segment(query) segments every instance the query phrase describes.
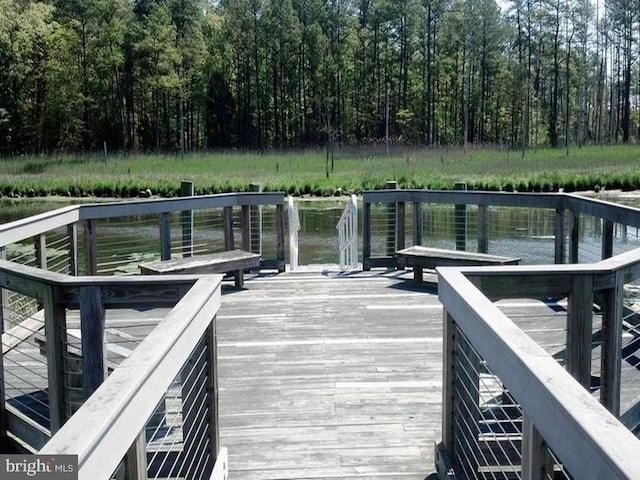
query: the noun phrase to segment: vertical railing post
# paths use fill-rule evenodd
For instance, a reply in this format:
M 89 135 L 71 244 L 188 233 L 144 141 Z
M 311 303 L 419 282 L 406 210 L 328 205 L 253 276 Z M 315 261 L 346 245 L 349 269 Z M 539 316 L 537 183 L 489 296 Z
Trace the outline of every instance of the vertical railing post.
M 79 276 L 78 249 L 78 228 L 77 223 L 72 223 L 67 226 L 67 235 L 69 243 L 69 274 L 72 276 Z
M 187 210 L 185 211 L 181 211 L 182 237 L 182 257 L 191 257 L 193 254 L 193 210 Z M 194 183 L 189 181 L 181 181 L 181 197 L 187 197 L 194 196 L 195 192 L 194 187 Z
M 66 420 L 65 407 L 65 390 L 64 386 L 65 370 L 66 336 L 66 314 L 64 306 L 58 305 L 55 301 L 55 287 L 47 286 L 43 289 L 41 301 L 44 310 L 45 334 L 47 345 L 47 371 L 49 402 L 49 410 L 50 430 L 53 435 L 59 430 Z
M 414 224 L 413 241 L 413 245 L 422 245 L 423 237 L 423 216 L 422 203 L 418 202 L 413 202 L 413 220 Z
M 102 289 L 98 286 L 86 286 L 79 289 L 82 354 L 82 367 L 84 399 L 88 398 L 104 381 L 107 376 L 107 370 L 105 346 L 105 309 L 102 302 Z
M 446 311 L 444 313 L 443 346 L 443 376 L 442 399 L 442 442 L 446 452 L 450 456 L 454 454 L 455 436 L 454 400 L 455 392 L 454 388 L 455 380 L 455 351 L 456 329 L 453 317 Z
M 370 262 L 371 254 L 371 204 L 365 200 L 365 196 L 363 196 L 363 270 L 368 272 L 371 268 L 371 260 Z
M 567 329 L 566 370 L 585 388 L 590 389 L 591 383 L 592 328 L 593 322 L 593 302 L 594 298 L 593 287 L 593 275 L 574 275 L 570 292 L 568 296 L 567 317 Z
M 85 231 L 86 257 L 86 274 L 89 276 L 93 276 L 97 274 L 97 236 L 95 220 L 91 219 L 86 220 L 84 225 Z
M 219 393 L 218 382 L 217 343 L 217 317 L 213 317 L 212 321 L 205 332 L 206 349 L 208 368 L 207 367 L 208 377 L 208 394 L 207 398 L 208 404 L 208 436 L 210 440 L 209 445 L 209 453 L 214 465 L 220 448 L 219 429 L 219 418 L 218 397 Z
M 577 264 L 579 261 L 579 238 L 580 216 L 578 212 L 574 211 L 570 211 L 569 218 L 569 263 L 573 264 Z
M 466 204 L 455 204 L 454 209 L 455 246 L 457 251 L 466 251 L 467 214 L 467 209 Z M 467 186 L 466 182 L 455 182 L 454 190 L 467 191 Z
M 161 212 L 159 219 L 160 247 L 161 260 L 167 260 L 171 259 L 171 229 L 170 212 Z
M 621 375 L 622 355 L 622 333 L 624 309 L 624 271 L 618 271 L 615 275 L 615 283 L 614 287 L 603 292 L 602 313 L 602 338 L 603 342 L 601 360 L 600 402 L 617 418 L 620 414 Z
M 555 225 L 555 231 L 554 264 L 565 264 L 565 250 L 566 240 L 565 242 L 566 232 L 565 222 L 566 216 L 566 210 L 562 208 L 556 208 Z
M 251 236 L 250 251 L 254 253 L 261 254 L 262 252 L 262 205 L 252 205 L 250 208 L 250 224 Z M 249 192 L 262 192 L 262 185 L 251 183 L 249 186 Z
M 489 224 L 488 206 L 485 204 L 479 204 L 478 207 L 478 216 L 477 223 L 478 221 L 477 249 L 478 253 L 488 253 Z
M 542 480 L 548 478 L 553 478 L 553 464 L 547 448 L 543 439 L 528 416 L 524 415 L 522 423 L 522 480 Z
M 277 268 L 279 273 L 285 272 L 285 222 L 284 205 L 279 203 L 276 207 L 276 239 L 277 261 Z
M 46 237 L 46 233 L 41 233 L 35 237 L 35 254 L 36 264 L 38 268 L 45 270 L 47 269 L 47 256 Z
M 137 437 L 127 452 L 124 459 L 125 480 L 148 480 L 147 469 L 146 434 L 145 427 Z
M 602 260 L 609 258 L 613 256 L 613 250 L 614 228 L 614 222 L 610 220 L 606 219 L 603 221 L 602 232 L 602 245 L 601 256 Z
M 233 206 L 228 206 L 223 208 L 224 224 L 224 230 L 225 250 L 228 251 L 233 250 L 235 247 L 234 231 Z

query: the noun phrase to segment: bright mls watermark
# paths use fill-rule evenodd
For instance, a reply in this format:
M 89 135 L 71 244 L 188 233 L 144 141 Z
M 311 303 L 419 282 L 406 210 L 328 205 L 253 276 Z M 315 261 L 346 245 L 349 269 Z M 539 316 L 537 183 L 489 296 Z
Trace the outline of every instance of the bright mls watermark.
M 24 480 L 28 479 L 43 480 L 78 480 L 78 457 L 75 455 L 28 455 L 12 454 L 10 455 L 0 455 L 0 479 L 5 480 Z

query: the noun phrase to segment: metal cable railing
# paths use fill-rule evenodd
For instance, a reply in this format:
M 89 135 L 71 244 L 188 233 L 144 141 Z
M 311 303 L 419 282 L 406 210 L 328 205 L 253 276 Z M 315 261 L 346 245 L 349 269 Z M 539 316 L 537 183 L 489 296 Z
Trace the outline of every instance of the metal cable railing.
M 455 427 L 457 431 L 454 454 L 457 459 L 455 466 L 456 475 L 462 479 L 478 479 L 509 480 L 522 478 L 523 414 L 521 406 L 468 341 L 462 332 L 457 329 L 455 350 L 456 362 L 455 400 L 454 405 Z M 545 475 L 550 479 L 571 478 L 564 470 L 562 464 L 549 452 L 552 464 L 548 465 Z
M 157 239 L 158 235 L 158 215 L 134 215 L 129 216 L 95 220 L 97 261 L 97 274 L 102 275 L 126 275 L 139 273 L 137 266 L 139 262 L 159 259 L 159 252 Z
M 40 453 L 78 454 L 80 477 L 105 474 L 100 478 L 118 478 L 138 472 L 138 477 L 199 479 L 224 478 L 219 474 L 213 475 L 219 458 L 217 407 L 217 379 L 215 345 L 215 317 L 220 304 L 220 277 L 201 279 L 139 344 L 122 359 L 122 368 L 114 368 L 109 376 L 56 433 Z M 74 328 L 69 328 L 65 350 L 74 351 L 80 347 Z M 117 335 L 130 343 L 136 338 L 120 331 Z M 83 363 L 89 352 L 80 352 Z
M 173 478 L 177 477 L 196 478 L 194 473 L 206 470 L 206 464 L 212 460 L 207 455 L 209 439 L 207 433 L 209 426 L 207 419 L 211 417 L 207 400 L 208 364 L 205 357 L 207 353 L 205 342 L 201 340 L 189 360 L 184 366 L 167 391 L 161 409 L 157 409 L 152 422 L 146 425 L 147 450 L 149 458 L 148 478 Z M 180 452 L 171 458 L 166 452 Z M 200 453 L 195 455 L 189 453 L 189 450 Z
M 4 369 L 4 391 L 6 404 L 18 410 L 32 421 L 47 429 L 49 428 L 49 398 L 47 388 L 47 379 L 46 360 L 38 346 L 33 340 L 44 331 L 44 316 L 42 311 L 37 311 L 38 303 L 35 298 L 15 293 L 8 296 L 12 300 L 5 312 L 10 320 L 10 327 L 2 334 L 2 345 Z M 26 315 L 32 311 L 36 312 L 32 315 Z
M 445 393 L 443 437 L 457 476 L 464 479 L 496 479 L 529 478 L 532 472 L 545 478 L 610 478 L 632 478 L 622 472 L 638 471 L 634 459 L 618 450 L 636 448 L 638 441 L 625 427 L 635 430 L 638 425 L 638 403 L 623 407 L 619 422 L 597 402 L 601 401 L 617 415 L 620 400 L 640 397 L 627 389 L 637 388 L 635 358 L 635 313 L 624 307 L 623 283 L 636 276 L 637 254 L 632 253 L 585 267 L 565 266 L 547 266 L 545 272 L 519 267 L 492 271 L 468 270 L 469 279 L 465 278 L 464 269 L 444 269 L 439 272 L 439 294 L 447 315 L 445 325 L 445 381 L 442 388 L 451 391 L 452 402 L 447 406 L 449 394 Z M 595 469 L 585 468 L 585 459 L 566 446 L 580 441 Z M 623 327 L 616 326 L 617 308 L 624 309 Z M 616 327 L 623 339 L 616 353 Z M 552 301 L 541 301 L 538 296 L 557 298 Z M 489 298 L 510 298 L 492 303 Z M 526 299 L 527 290 L 535 296 Z M 603 474 L 603 469 L 611 469 L 611 473 Z M 618 449 L 609 448 L 614 442 Z M 573 376 L 568 378 L 564 368 Z

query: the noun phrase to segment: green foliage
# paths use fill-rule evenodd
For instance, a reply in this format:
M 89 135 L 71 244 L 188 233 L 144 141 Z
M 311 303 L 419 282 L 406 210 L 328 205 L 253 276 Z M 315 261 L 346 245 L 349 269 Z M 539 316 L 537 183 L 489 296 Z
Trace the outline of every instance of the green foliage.
M 523 149 L 528 157 L 548 143 L 572 149 L 590 144 L 631 143 L 640 141 L 633 98 L 638 72 L 634 70 L 639 30 L 625 21 L 637 6 L 631 2 L 608 2 L 601 13 L 611 27 L 605 50 L 595 49 L 594 8 L 588 0 L 559 3 L 547 2 L 485 1 L 402 0 L 351 1 L 295 0 L 242 0 L 211 2 L 200 0 L 74 0 L 36 1 L 0 0 L 0 155 L 109 151 L 132 152 L 193 152 L 217 148 L 263 151 L 343 145 L 415 145 L 442 146 L 497 145 Z M 610 69 L 618 74 L 606 79 L 598 71 L 602 58 L 616 58 Z M 405 176 L 406 184 L 421 183 L 420 177 Z M 540 189 L 555 190 L 557 182 L 548 181 Z

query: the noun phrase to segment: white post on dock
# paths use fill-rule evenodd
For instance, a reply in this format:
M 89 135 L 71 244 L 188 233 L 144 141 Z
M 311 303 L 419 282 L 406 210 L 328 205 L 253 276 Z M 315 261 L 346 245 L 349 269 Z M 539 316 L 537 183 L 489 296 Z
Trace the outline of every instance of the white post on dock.
M 300 229 L 299 212 L 292 196 L 288 196 L 288 220 L 289 230 L 290 270 L 295 271 L 298 267 L 298 232 Z

